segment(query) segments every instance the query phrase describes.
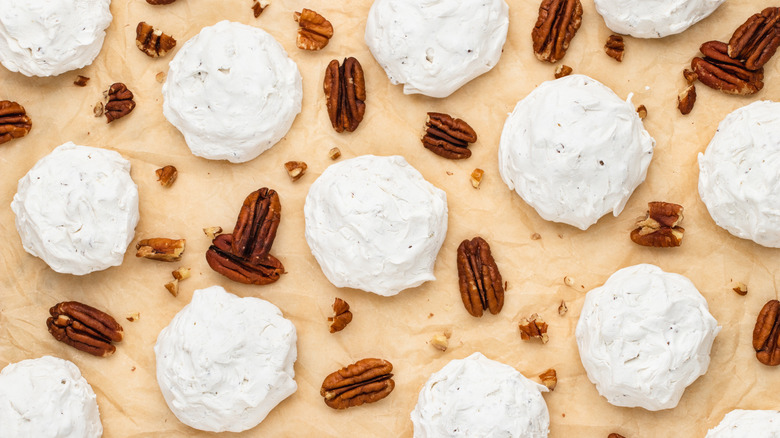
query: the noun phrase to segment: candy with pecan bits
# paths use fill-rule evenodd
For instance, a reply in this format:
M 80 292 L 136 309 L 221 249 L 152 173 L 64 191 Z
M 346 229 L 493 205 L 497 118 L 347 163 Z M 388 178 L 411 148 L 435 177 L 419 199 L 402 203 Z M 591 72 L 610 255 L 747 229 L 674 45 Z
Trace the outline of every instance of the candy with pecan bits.
M 452 159 L 462 159 L 469 158 L 472 153 L 468 148 L 469 143 L 473 143 L 477 141 L 477 134 L 469 124 L 461 119 L 442 113 L 428 112 L 424 132 L 421 140 L 425 148 L 445 158 Z
M 158 30 L 156 30 L 150 25 L 145 22 L 139 22 L 136 29 L 136 45 L 142 52 L 151 57 L 155 58 L 164 56 L 176 46 L 176 39 Z
M 328 321 L 331 322 L 330 327 L 330 333 L 338 332 L 342 330 L 352 321 L 353 315 L 347 302 L 337 297 L 336 297 L 332 306 L 334 313 L 334 317 L 328 317 Z
M 16 138 L 21 138 L 28 134 L 31 129 L 32 123 L 30 118 L 26 113 L 25 109 L 19 104 L 15 102 L 5 100 L 0 102 L 0 144 L 4 143 Z
M 471 240 L 464 240 L 457 249 L 457 265 L 461 297 L 464 305 L 469 314 L 475 317 L 482 317 L 484 309 L 495 315 L 500 312 L 504 303 L 504 288 L 501 275 L 491 253 L 488 243 L 482 237 L 476 237 Z
M 763 67 L 751 72 L 741 61 L 731 58 L 728 54 L 727 44 L 719 41 L 709 41 L 701 45 L 700 50 L 705 56 L 704 58 L 698 57 L 693 58 L 691 65 L 692 70 L 696 73 L 698 80 L 707 86 L 728 94 L 748 95 L 756 93 L 763 88 Z
M 49 309 L 51 315 L 46 322 L 49 331 L 55 339 L 87 353 L 97 356 L 105 357 L 114 353 L 116 349 L 112 342 L 120 342 L 123 338 L 123 329 L 115 319 L 109 315 L 88 305 L 73 301 L 59 303 Z
M 580 0 L 543 0 L 540 5 L 538 19 L 532 32 L 533 50 L 538 60 L 555 63 L 564 57 L 571 41 L 574 37 L 582 22 L 583 9 Z
M 186 239 L 152 238 L 150 238 L 152 239 L 144 239 L 139 241 L 136 246 L 137 252 L 135 257 L 143 257 L 149 259 L 161 261 L 171 262 L 180 260 L 185 249 Z
M 366 90 L 364 76 L 362 67 L 357 59 L 349 57 L 340 65 L 337 60 L 332 60 L 327 67 L 323 86 L 326 99 L 326 105 L 330 121 L 336 133 L 345 131 L 354 132 L 363 119 L 365 111 Z
M 367 358 L 343 368 L 327 376 L 323 381 L 320 393 L 327 405 L 334 409 L 344 409 L 378 401 L 384 398 L 393 391 L 395 383 L 392 379 L 393 364 L 385 360 L 372 358 Z
M 763 364 L 769 366 L 775 366 L 780 365 L 780 301 L 774 299 L 767 302 L 763 307 L 759 313 L 753 333 L 753 339 L 752 344 L 756 352 L 757 359 Z
M 679 225 L 683 219 L 683 207 L 677 204 L 662 202 L 649 202 L 647 216 L 636 223 L 636 228 L 631 232 L 630 236 L 632 241 L 642 246 L 661 247 L 680 247 L 684 231 Z
M 108 97 L 108 101 L 104 106 L 104 114 L 107 119 L 107 123 L 110 123 L 129 114 L 135 107 L 134 97 L 132 92 L 122 83 L 113 83 L 107 92 Z
M 746 68 L 750 70 L 759 70 L 774 55 L 780 43 L 780 7 L 769 7 L 751 17 L 734 32 L 728 44 L 728 54 L 731 58 L 743 61 Z
M 308 50 L 320 50 L 326 46 L 333 35 L 333 28 L 330 22 L 321 15 L 314 11 L 305 8 L 300 12 L 294 12 L 294 20 L 299 23 L 299 27 L 296 42 L 296 46 L 301 49 Z

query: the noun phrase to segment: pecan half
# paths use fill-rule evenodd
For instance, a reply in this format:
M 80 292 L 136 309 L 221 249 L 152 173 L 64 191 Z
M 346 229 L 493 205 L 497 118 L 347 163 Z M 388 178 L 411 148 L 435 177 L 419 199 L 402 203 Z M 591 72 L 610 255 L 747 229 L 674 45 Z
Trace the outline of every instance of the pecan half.
M 150 25 L 145 22 L 139 22 L 136 29 L 136 45 L 142 52 L 151 57 L 155 58 L 164 56 L 176 46 L 176 39 L 158 30 L 156 30 Z
M 624 56 L 625 50 L 625 44 L 622 36 L 612 34 L 614 35 L 609 36 L 605 44 L 604 48 L 607 55 L 619 62 L 622 62 Z
M 269 253 L 276 235 L 281 215 L 281 204 L 277 193 L 273 189 L 262 188 L 248 195 L 242 206 L 232 234 L 222 234 L 214 238 L 205 256 L 209 266 L 217 272 L 235 281 L 247 284 L 265 285 L 277 281 L 284 270 L 283 264 Z
M 432 112 L 428 112 L 425 126 L 425 130 L 421 140 L 425 148 L 445 158 L 452 159 L 464 159 L 470 157 L 472 153 L 468 148 L 468 144 L 476 142 L 477 135 L 471 126 L 466 122 L 461 119 L 455 118 L 447 114 Z
M 59 341 L 92 355 L 105 357 L 114 353 L 116 349 L 112 342 L 120 342 L 123 338 L 123 329 L 113 317 L 95 308 L 75 301 L 60 302 L 49 309 L 51 315 L 46 322 L 49 332 Z
M 334 317 L 328 317 L 328 321 L 330 321 L 330 333 L 338 332 L 342 330 L 352 321 L 353 315 L 347 302 L 337 297 L 336 297 L 332 306 L 334 313 Z
M 333 35 L 333 28 L 330 22 L 321 15 L 314 11 L 305 8 L 300 12 L 294 12 L 294 20 L 299 23 L 299 27 L 297 35 L 296 44 L 298 48 L 306 50 L 320 50 L 326 46 Z
M 677 247 L 681 245 L 683 234 L 685 230 L 679 225 L 683 219 L 683 207 L 677 204 L 662 202 L 650 202 L 648 205 L 648 211 L 646 217 L 638 221 L 635 228 L 630 235 L 632 241 L 642 246 L 661 247 Z
M 155 171 L 158 178 L 158 182 L 164 187 L 169 187 L 173 184 L 177 177 L 178 172 L 175 166 L 171 165 L 167 165 Z
M 686 115 L 690 113 L 694 106 L 697 97 L 696 92 L 695 86 L 692 82 L 691 84 L 687 86 L 685 90 L 678 95 L 678 108 L 682 115 Z
M 386 360 L 371 358 L 367 358 L 343 368 L 327 376 L 323 381 L 320 393 L 324 398 L 325 403 L 330 407 L 336 409 L 344 409 L 378 401 L 384 398 L 392 392 L 395 384 L 392 378 L 392 364 Z
M 323 86 L 326 99 L 326 105 L 331 123 L 336 132 L 346 131 L 351 132 L 355 131 L 364 117 L 365 109 L 366 89 L 362 66 L 355 57 L 344 58 L 343 64 L 339 65 L 338 60 L 332 60 L 327 67 Z
M 551 368 L 539 375 L 539 377 L 542 382 L 550 391 L 554 391 L 554 390 L 557 385 L 557 373 L 555 369 Z
M 0 144 L 4 143 L 16 138 L 21 138 L 28 134 L 31 129 L 32 123 L 30 117 L 27 116 L 24 108 L 19 104 L 15 102 L 5 100 L 0 102 Z
M 563 58 L 571 42 L 582 22 L 583 9 L 580 0 L 543 0 L 540 5 L 538 18 L 532 33 L 533 49 L 536 56 L 539 60 L 554 63 Z
M 763 68 L 753 71 L 747 69 L 744 63 L 729 57 L 726 44 L 718 41 L 710 41 L 703 44 L 700 49 L 705 56 L 704 58 L 698 57 L 692 58 L 691 67 L 696 74 L 699 81 L 710 87 L 728 94 L 750 95 L 756 93 L 763 88 Z
M 728 44 L 728 55 L 732 58 L 743 61 L 746 68 L 750 70 L 756 70 L 762 67 L 775 53 L 780 43 L 780 7 L 769 7 L 752 16 L 734 32 Z
M 521 340 L 530 340 L 533 338 L 540 339 L 542 343 L 546 343 L 550 340 L 547 333 L 548 325 L 538 314 L 534 313 L 528 318 L 523 318 L 518 326 L 521 333 Z
M 254 0 L 252 7 L 254 18 L 258 18 L 266 8 L 270 5 L 270 1 L 266 0 Z
M 504 289 L 501 275 L 491 253 L 488 243 L 482 237 L 476 237 L 471 240 L 464 240 L 457 249 L 457 265 L 461 298 L 468 313 L 475 317 L 481 317 L 484 310 L 489 310 L 493 314 L 497 314 L 501 311 L 504 301 Z
M 774 366 L 780 365 L 780 301 L 776 300 L 769 300 L 763 307 L 759 313 L 753 333 L 753 346 L 756 352 L 756 357 L 763 365 Z
M 104 114 L 107 119 L 107 123 L 110 123 L 115 120 L 123 117 L 129 114 L 134 109 L 136 104 L 133 99 L 133 93 L 122 83 L 113 83 L 107 92 L 108 96 L 108 101 L 105 105 L 105 109 Z
M 152 239 L 144 239 L 139 241 L 136 246 L 137 252 L 135 257 L 142 257 L 155 260 L 171 262 L 180 260 L 185 249 L 186 239 L 152 238 L 150 238 Z

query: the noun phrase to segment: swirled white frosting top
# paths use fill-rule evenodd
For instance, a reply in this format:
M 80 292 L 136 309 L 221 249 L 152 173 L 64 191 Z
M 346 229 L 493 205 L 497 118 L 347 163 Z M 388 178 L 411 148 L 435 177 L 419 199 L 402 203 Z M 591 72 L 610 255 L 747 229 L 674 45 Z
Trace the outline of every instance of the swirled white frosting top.
M 652 157 L 655 140 L 647 133 L 630 99 L 623 101 L 610 89 L 592 78 L 582 75 L 573 75 L 545 82 L 520 101 L 505 122 L 499 146 L 499 171 L 504 182 L 513 189 L 546 220 L 565 223 L 584 230 L 610 211 L 616 216 L 621 212 L 633 191 L 644 180 Z
M 171 61 L 167 78 L 162 88 L 164 100 L 162 113 L 183 135 L 193 154 L 205 158 L 239 163 L 251 160 L 280 141 L 290 128 L 297 114 L 301 112 L 302 78 L 294 61 L 288 57 L 283 47 L 269 34 L 261 29 L 235 22 L 223 21 L 212 26 L 203 28 L 200 33 L 186 42 Z
M 438 98 L 447 97 L 466 83 L 492 69 L 499 61 L 508 31 L 508 6 L 504 0 L 375 0 L 370 9 L 366 25 L 365 41 L 374 57 L 383 68 L 392 84 L 404 84 L 404 94 L 421 94 Z
M 734 111 L 725 117 L 704 153 L 698 155 L 700 169 L 698 188 L 700 196 L 716 224 L 738 237 L 751 240 L 766 247 L 780 247 L 780 102 L 757 101 Z
M 297 356 L 295 327 L 272 303 L 253 297 L 242 298 L 226 292 L 220 285 L 194 291 L 191 303 L 184 307 L 160 333 L 154 348 L 157 364 L 157 379 L 166 403 L 179 420 L 191 427 L 201 430 L 215 432 L 240 432 L 257 426 L 274 407 L 297 390 L 293 366 Z
M 575 332 L 581 360 L 590 381 L 594 383 L 599 393 L 615 406 L 644 408 L 653 411 L 675 408 L 685 389 L 708 369 L 712 344 L 720 328 L 709 312 L 707 302 L 690 280 L 680 274 L 668 273 L 653 265 L 641 264 L 622 269 L 614 273 L 603 286 L 591 290 L 587 294 Z
M 304 205 L 306 240 L 313 254 L 329 281 L 338 287 L 351 287 L 385 296 L 395 295 L 404 289 L 418 286 L 426 281 L 435 279 L 433 272 L 434 263 L 447 231 L 447 202 L 445 193 L 431 184 L 401 156 L 382 157 L 367 155 L 331 164 L 311 186 Z
M 661 38 L 666 36 L 680 33 L 707 17 L 717 9 L 725 0 L 595 0 L 596 10 L 604 19 L 607 26 L 616 33 L 626 34 L 639 38 Z
M 546 387 L 529 380 L 511 366 L 489 359 L 477 352 L 464 359 L 451 361 L 428 379 L 419 394 L 417 404 L 411 414 L 415 438 L 486 437 L 529 438 L 547 438 L 549 431 L 549 416 L 546 404 L 541 394 L 548 391 Z
M 102 436 L 103 430 L 96 401 L 96 396 L 88 382 L 83 378 L 77 366 L 69 361 L 50 356 L 45 356 L 35 359 L 30 359 L 8 365 L 0 373 L 0 438 L 34 437 L 59 438 L 98 438 Z
M 121 264 L 127 247 L 134 237 L 135 228 L 139 219 L 138 190 L 130 175 L 130 163 L 116 152 L 98 148 L 77 145 L 69 142 L 58 147 L 37 162 L 33 168 L 20 180 L 11 207 L 16 216 L 15 223 L 24 248 L 27 252 L 42 259 L 56 272 L 83 275 Z
M 8 70 L 21 73 L 27 76 L 54 76 L 89 65 L 97 56 L 100 51 L 106 34 L 105 29 L 111 24 L 110 0 L 0 0 L 0 61 Z
M 722 421 L 714 428 L 709 430 L 705 438 L 780 438 L 780 412 L 773 410 L 745 410 L 737 409 L 726 414 Z

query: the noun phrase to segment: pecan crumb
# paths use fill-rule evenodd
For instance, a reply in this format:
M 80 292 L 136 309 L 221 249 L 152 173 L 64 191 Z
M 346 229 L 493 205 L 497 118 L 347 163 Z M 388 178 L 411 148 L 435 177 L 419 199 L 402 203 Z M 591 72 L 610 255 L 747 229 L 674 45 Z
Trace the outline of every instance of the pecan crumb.
M 153 238 L 151 239 L 144 239 L 139 241 L 136 246 L 137 252 L 135 257 L 142 257 L 155 260 L 170 262 L 180 260 L 185 249 L 186 239 Z
M 191 268 L 181 267 L 176 270 L 172 271 L 172 276 L 177 280 L 184 280 L 191 277 Z
M 79 74 L 74 82 L 74 85 L 81 87 L 85 87 L 90 79 L 91 78 L 80 75 Z
M 328 154 L 328 155 L 331 160 L 335 160 L 337 159 L 341 156 L 341 152 L 339 148 L 337 147 L 333 147 L 335 148 L 331 148 Z
M 176 1 L 177 0 L 146 0 L 148 4 L 153 5 L 165 5 L 170 4 Z
M 639 105 L 636 110 L 639 116 L 639 118 L 643 120 L 644 119 L 647 117 L 647 110 L 645 106 L 646 105 Z
M 619 434 L 615 433 L 610 433 L 608 436 L 608 438 L 625 438 L 625 437 Z
M 738 282 L 735 287 L 734 286 L 732 290 L 736 293 L 741 296 L 745 296 L 748 292 L 747 284 L 746 286 L 743 282 Z
M 294 12 L 294 20 L 299 23 L 299 27 L 296 42 L 297 47 L 304 50 L 320 50 L 326 46 L 333 35 L 333 28 L 330 22 L 321 15 L 314 11 L 305 8 L 300 12 Z
M 353 316 L 348 303 L 340 298 L 336 297 L 332 306 L 334 313 L 334 317 L 328 317 L 328 321 L 330 321 L 330 333 L 338 332 L 344 329 L 352 320 Z
M 539 377 L 542 382 L 550 391 L 554 391 L 554 390 L 557 385 L 557 374 L 555 369 L 551 368 L 539 375 Z
M 127 320 L 131 322 L 134 322 L 140 319 L 140 313 L 138 312 L 133 312 L 126 317 Z
M 177 297 L 178 295 L 178 285 L 179 281 L 175 278 L 174 280 L 170 282 L 165 284 L 164 286 L 172 296 Z
M 483 178 L 484 172 L 484 170 L 477 168 L 472 172 L 470 176 L 470 180 L 472 185 L 475 189 L 478 189 L 480 185 Z
M 542 238 L 540 234 L 538 233 L 533 233 L 530 238 L 532 239 L 530 240 L 540 240 Z
M 435 348 L 441 351 L 446 351 L 449 343 L 448 338 L 445 334 L 436 334 L 431 338 L 430 344 Z
M 690 85 L 694 83 L 697 80 L 698 76 L 693 70 L 687 68 L 683 70 L 683 75 L 687 82 L 689 86 Z
M 678 96 L 678 108 L 682 115 L 686 115 L 690 113 L 694 106 L 696 99 L 696 92 L 695 85 L 691 84 L 684 90 Z
M 145 54 L 153 58 L 162 57 L 175 47 L 176 41 L 173 37 L 153 28 L 153 27 L 145 22 L 139 22 L 136 29 L 136 46 Z
M 158 72 L 155 76 L 156 81 L 160 83 L 163 83 L 165 79 L 165 75 L 166 76 L 164 72 Z
M 606 43 L 604 47 L 606 54 L 614 59 L 619 62 L 622 62 L 624 55 L 625 48 L 625 44 L 622 36 L 612 34 L 614 35 L 609 36 Z
M 632 241 L 642 246 L 661 247 L 677 247 L 681 245 L 684 231 L 682 227 L 678 226 L 683 219 L 683 207 L 677 204 L 662 202 L 650 202 L 648 205 L 648 211 L 645 218 L 640 218 L 636 224 L 636 228 L 631 232 L 630 237 Z
M 254 0 L 252 7 L 254 18 L 258 18 L 266 8 L 270 5 L 270 1 L 266 0 Z
M 543 344 L 547 343 L 549 339 L 547 332 L 548 325 L 538 314 L 534 313 L 528 318 L 523 318 L 518 326 L 521 333 L 521 340 L 530 340 L 533 338 L 540 339 Z
M 0 144 L 10 141 L 14 139 L 23 137 L 28 134 L 32 126 L 32 120 L 27 114 L 23 106 L 15 102 L 4 100 L 0 102 Z
M 223 231 L 222 227 L 216 226 L 214 227 L 209 227 L 203 228 L 203 231 L 209 239 L 214 240 L 214 238 L 218 235 L 223 233 Z
M 558 79 L 569 75 L 572 74 L 573 70 L 572 68 L 566 65 L 560 64 L 556 69 L 554 75 L 555 79 Z
M 288 174 L 292 181 L 296 181 L 302 177 L 305 173 L 307 169 L 307 163 L 300 161 L 289 161 L 284 164 Z
M 564 300 L 561 300 L 561 302 L 558 309 L 558 312 L 560 316 L 564 316 L 567 313 L 568 309 L 568 308 Z
M 93 108 L 93 113 L 96 118 L 101 117 L 104 113 L 104 106 L 103 102 L 97 102 L 97 103 Z
M 158 178 L 158 182 L 164 187 L 169 187 L 173 184 L 177 177 L 178 173 L 176 167 L 171 165 L 167 165 L 162 168 L 158 169 L 155 171 Z

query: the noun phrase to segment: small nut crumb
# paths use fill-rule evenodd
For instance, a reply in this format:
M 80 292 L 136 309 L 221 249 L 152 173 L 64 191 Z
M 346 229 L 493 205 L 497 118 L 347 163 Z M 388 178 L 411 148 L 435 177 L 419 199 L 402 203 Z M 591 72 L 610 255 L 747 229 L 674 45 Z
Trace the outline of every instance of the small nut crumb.
M 341 156 L 341 152 L 339 148 L 337 147 L 331 148 L 328 155 L 331 160 L 335 160 L 339 158 Z
M 137 369 L 136 368 L 134 365 L 131 369 L 131 372 L 133 372 Z
M 625 437 L 619 434 L 615 433 L 610 433 L 608 436 L 608 438 L 625 438 Z
M 636 110 L 639 116 L 639 118 L 643 120 L 644 119 L 647 117 L 647 110 L 645 106 L 646 105 L 639 105 Z
M 74 81 L 74 85 L 81 87 L 85 87 L 90 79 L 89 77 L 81 76 L 83 75 L 78 75 L 76 80 Z
M 180 260 L 185 249 L 186 239 L 153 238 L 151 239 L 144 239 L 138 242 L 136 246 L 137 252 L 136 257 L 142 257 L 155 260 L 170 262 Z
M 446 171 L 445 173 L 449 176 L 455 175 L 454 174 L 454 173 L 450 171 Z
M 300 161 L 290 161 L 285 163 L 285 167 L 292 181 L 296 181 L 302 177 L 307 169 L 307 163 Z
M 223 231 L 222 227 L 216 226 L 214 227 L 209 227 L 203 228 L 203 231 L 209 239 L 213 240 L 216 236 L 221 234 L 224 232 Z
M 178 285 L 179 281 L 175 278 L 174 280 L 164 285 L 165 287 L 172 296 L 177 297 L 178 295 Z
M 741 296 L 745 296 L 748 292 L 748 290 L 747 285 L 739 281 L 733 289 L 734 292 Z
M 93 111 L 93 113 L 95 117 L 101 117 L 104 113 L 104 106 L 103 102 L 99 102 L 94 106 Z
M 254 0 L 254 3 L 252 7 L 253 13 L 255 18 L 258 18 L 266 8 L 270 5 L 270 1 L 266 0 Z
M 167 165 L 162 168 L 156 170 L 156 174 L 158 178 L 158 182 L 164 187 L 169 187 L 173 184 L 177 177 L 178 173 L 176 167 L 171 165 Z
M 534 313 L 528 318 L 523 318 L 518 326 L 521 333 L 521 340 L 530 340 L 533 338 L 540 339 L 544 345 L 548 342 L 549 338 L 547 333 L 548 325 L 538 314 Z
M 569 75 L 573 72 L 572 68 L 566 65 L 560 64 L 556 69 L 554 75 L 555 79 L 558 79 Z
M 441 351 L 446 351 L 448 347 L 448 342 L 449 344 L 448 337 L 444 334 L 436 334 L 431 338 L 430 344 L 435 348 Z
M 540 234 L 538 233 L 533 233 L 531 236 L 531 240 L 540 240 L 542 238 Z
M 338 332 L 344 329 L 353 319 L 353 315 L 347 302 L 337 297 L 336 297 L 332 306 L 334 313 L 334 317 L 328 317 L 328 321 L 331 322 L 330 327 L 330 333 Z
M 172 272 L 172 276 L 177 280 L 184 280 L 190 277 L 191 275 L 191 268 L 190 268 L 181 267 L 176 270 Z
M 550 391 L 554 391 L 554 390 L 557 385 L 557 374 L 555 369 L 550 368 L 541 374 L 540 373 L 539 377 L 542 382 Z
M 126 317 L 127 320 L 131 322 L 134 322 L 140 319 L 140 313 L 138 312 L 133 312 Z
M 482 169 L 476 168 L 471 174 L 470 179 L 472 186 L 476 189 L 478 189 L 480 185 L 483 178 L 484 172 Z
M 156 81 L 160 83 L 163 83 L 165 79 L 166 75 L 164 72 L 158 72 L 155 76 Z
M 433 317 L 434 315 L 433 313 L 429 313 L 428 317 L 429 319 Z
M 568 309 L 568 308 L 564 300 L 561 300 L 558 310 L 559 315 L 563 316 L 567 313 Z
M 606 43 L 604 47 L 606 54 L 614 59 L 619 62 L 622 62 L 624 55 L 625 48 L 625 44 L 622 36 L 612 34 L 614 35 L 609 36 Z
M 690 113 L 694 106 L 696 99 L 696 94 L 695 85 L 691 84 L 682 92 L 678 96 L 678 108 L 682 115 L 686 115 Z
M 689 69 L 684 69 L 683 71 L 683 75 L 689 85 L 693 84 L 698 78 L 698 75 L 693 70 Z
M 574 285 L 574 280 L 572 277 L 566 276 L 564 278 L 564 283 L 566 286 L 573 287 Z
M 329 21 L 315 11 L 303 8 L 301 12 L 294 12 L 294 20 L 299 23 L 299 27 L 296 42 L 296 46 L 301 49 L 308 50 L 319 50 L 325 47 L 334 33 L 332 25 Z

